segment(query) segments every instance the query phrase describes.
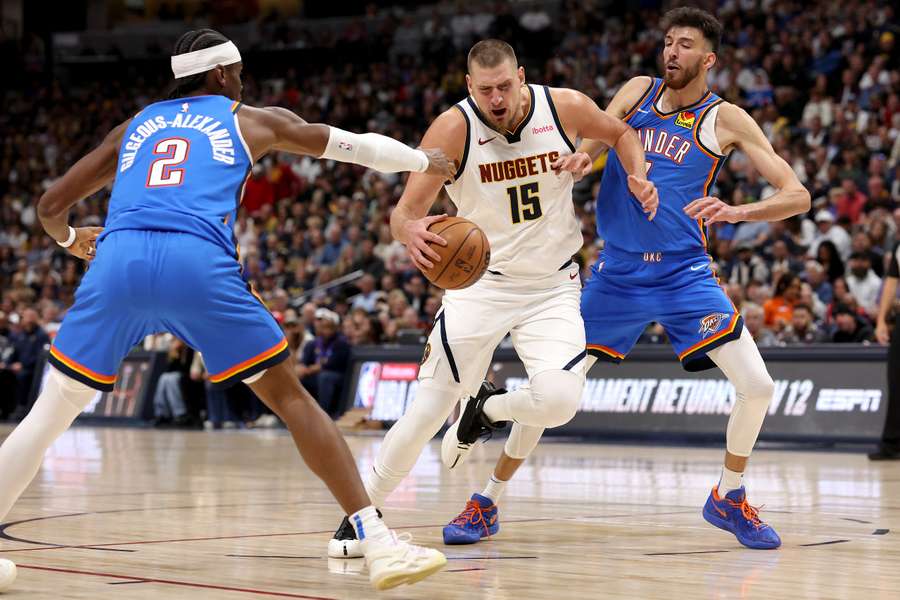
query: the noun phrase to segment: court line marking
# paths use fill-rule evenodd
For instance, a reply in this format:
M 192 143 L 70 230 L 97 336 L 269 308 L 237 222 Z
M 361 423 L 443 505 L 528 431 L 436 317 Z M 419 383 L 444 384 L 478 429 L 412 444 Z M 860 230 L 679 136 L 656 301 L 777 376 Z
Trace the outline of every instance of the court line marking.
M 730 550 L 704 550 L 702 551 L 695 551 L 673 552 L 665 552 L 649 553 L 645 553 L 644 556 L 664 556 L 687 555 L 700 554 L 723 553 L 728 553 Z
M 890 532 L 890 529 L 875 529 L 877 530 L 873 531 L 872 535 L 885 535 Z
M 108 578 L 128 580 L 127 583 L 156 583 L 175 586 L 205 589 L 210 589 L 243 593 L 276 597 L 297 598 L 309 600 L 337 600 L 329 597 L 305 595 L 248 588 L 243 588 L 166 579 L 148 578 L 122 575 L 110 573 L 51 567 L 36 565 L 17 564 L 20 569 L 29 569 L 70 574 L 74 574 Z
M 448 573 L 455 573 L 473 571 L 482 571 L 486 570 L 485 568 L 481 567 L 475 567 L 471 568 L 468 568 L 448 570 L 444 570 L 443 572 Z
M 822 542 L 806 544 L 800 544 L 799 547 L 809 547 L 829 545 L 844 543 L 852 541 L 848 539 L 840 539 L 838 540 L 834 540 Z
M 242 554 L 226 554 L 225 557 L 244 558 L 260 558 L 267 559 L 265 558 L 284 559 L 314 559 L 319 560 L 323 558 L 322 556 L 300 556 L 278 555 L 264 555 Z

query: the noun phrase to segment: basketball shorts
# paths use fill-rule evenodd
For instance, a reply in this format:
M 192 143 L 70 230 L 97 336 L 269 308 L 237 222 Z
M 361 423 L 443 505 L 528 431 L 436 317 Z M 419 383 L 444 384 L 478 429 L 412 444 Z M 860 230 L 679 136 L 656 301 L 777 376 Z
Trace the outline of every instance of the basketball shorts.
M 447 386 L 461 385 L 463 394 L 474 395 L 485 377 L 495 350 L 506 335 L 510 334 L 514 347 L 530 378 L 543 371 L 565 369 L 583 374 L 586 353 L 584 327 L 579 308 L 581 288 L 577 265 L 573 264 L 543 279 L 526 280 L 488 272 L 477 282 L 468 288 L 446 292 L 428 340 L 419 374 L 420 379 L 434 377 L 443 362 L 445 367 L 440 372 L 448 377 Z
M 191 234 L 138 230 L 124 230 L 110 233 L 98 245 L 97 253 L 75 294 L 75 302 L 66 315 L 49 354 L 49 362 L 66 374 L 98 390 L 113 390 L 120 361 L 148 334 L 169 332 L 202 354 L 213 386 L 226 387 L 280 362 L 289 356 L 287 341 L 275 319 L 242 278 L 238 262 L 218 245 Z
M 650 323 L 657 322 L 664 328 L 686 371 L 701 371 L 715 366 L 705 353 L 739 337 L 743 328 L 742 318 L 719 284 L 718 279 L 710 269 L 711 257 L 702 253 L 673 254 L 657 253 L 639 254 L 620 251 L 607 247 L 600 256 L 582 292 L 581 308 L 586 328 L 587 350 L 592 355 L 616 363 L 621 362 Z

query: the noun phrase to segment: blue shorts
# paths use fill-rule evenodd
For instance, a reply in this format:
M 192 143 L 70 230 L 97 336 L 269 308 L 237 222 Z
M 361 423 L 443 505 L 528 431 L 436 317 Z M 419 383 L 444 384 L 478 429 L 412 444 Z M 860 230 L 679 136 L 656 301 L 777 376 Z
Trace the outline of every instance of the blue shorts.
M 593 356 L 616 363 L 621 362 L 650 323 L 657 322 L 663 326 L 684 368 L 689 371 L 703 370 L 715 366 L 706 354 L 709 350 L 740 337 L 743 327 L 742 318 L 719 284 L 718 279 L 710 270 L 710 257 L 700 252 L 678 254 L 652 253 L 645 255 L 620 251 L 607 246 L 592 269 L 592 274 L 582 291 L 581 310 L 586 330 L 587 351 Z
M 289 356 L 287 341 L 274 317 L 241 277 L 239 263 L 217 244 L 191 234 L 137 230 L 113 231 L 99 243 L 96 255 L 75 294 L 75 302 L 66 315 L 50 351 L 49 362 L 66 374 L 98 390 L 108 391 L 113 389 L 119 364 L 132 348 L 150 333 L 169 332 L 202 354 L 212 385 L 226 387 L 280 362 Z

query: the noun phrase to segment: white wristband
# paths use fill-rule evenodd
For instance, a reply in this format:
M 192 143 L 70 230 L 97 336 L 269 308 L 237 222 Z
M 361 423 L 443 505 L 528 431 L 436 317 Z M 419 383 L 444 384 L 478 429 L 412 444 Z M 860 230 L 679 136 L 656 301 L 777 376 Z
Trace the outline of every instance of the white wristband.
M 418 172 L 425 172 L 429 165 L 429 158 L 423 151 L 412 148 L 394 139 L 375 133 L 357 134 L 334 127 L 329 127 L 329 139 L 321 158 L 362 165 L 386 173 L 409 171 Z
M 66 241 L 57 241 L 58 245 L 64 248 L 70 248 L 75 241 L 76 237 L 76 230 L 72 226 L 68 226 L 69 231 L 69 235 Z

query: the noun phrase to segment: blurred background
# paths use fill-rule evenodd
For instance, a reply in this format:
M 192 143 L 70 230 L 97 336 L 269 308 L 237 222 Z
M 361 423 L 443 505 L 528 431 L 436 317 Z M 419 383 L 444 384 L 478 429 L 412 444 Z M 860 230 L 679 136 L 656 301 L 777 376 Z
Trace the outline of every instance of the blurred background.
M 465 96 L 465 54 L 476 40 L 496 36 L 514 45 L 529 82 L 580 89 L 604 108 L 620 85 L 635 75 L 658 74 L 662 35 L 656 24 L 672 3 L 585 0 L 414 2 L 263 0 L 77 0 L 65 2 L 2 0 L 0 42 L 4 59 L 0 137 L 0 417 L 20 419 L 41 382 L 46 349 L 71 303 L 85 265 L 56 246 L 36 221 L 35 202 L 49 185 L 118 123 L 169 92 L 169 55 L 176 39 L 189 28 L 212 27 L 234 40 L 244 56 L 244 102 L 288 107 L 311 122 L 324 122 L 354 131 L 376 131 L 415 145 L 432 119 Z M 713 11 L 725 25 L 724 45 L 710 79 L 711 90 L 749 111 L 813 196 L 811 212 L 783 222 L 712 226 L 710 249 L 723 284 L 767 358 L 815 364 L 835 359 L 854 389 L 884 391 L 884 385 L 852 365 L 884 362 L 884 350 L 871 347 L 876 313 L 890 252 L 900 232 L 900 30 L 894 4 L 876 1 L 730 0 L 692 3 Z M 376 427 L 397 418 L 412 395 L 421 343 L 440 304 L 441 291 L 428 284 L 390 234 L 387 219 L 405 184 L 403 176 L 382 175 L 351 166 L 275 153 L 255 164 L 236 226 L 245 274 L 284 328 L 296 353 L 297 375 L 336 419 L 352 407 L 350 425 Z M 243 385 L 223 395 L 204 388 L 202 359 L 169 335 L 149 337 L 124 365 L 117 391 L 100 397 L 89 410 L 96 416 L 149 420 L 161 425 L 216 428 L 278 425 Z M 732 204 L 753 203 L 773 192 L 737 152 L 723 169 L 713 194 Z M 594 202 L 605 159 L 574 189 L 584 242 L 578 259 L 585 277 L 604 242 L 595 235 Z M 772 367 L 786 397 L 818 408 L 837 384 L 817 381 L 816 369 L 795 373 Z M 636 371 L 653 377 L 654 362 L 676 365 L 662 330 L 652 325 L 641 339 Z M 75 225 L 103 225 L 110 190 L 102 190 L 72 210 Z M 871 422 L 855 436 L 874 436 L 884 406 L 869 393 L 866 407 L 852 398 L 837 412 L 870 412 Z M 445 196 L 433 211 L 455 213 Z M 498 372 L 514 355 L 500 351 Z

